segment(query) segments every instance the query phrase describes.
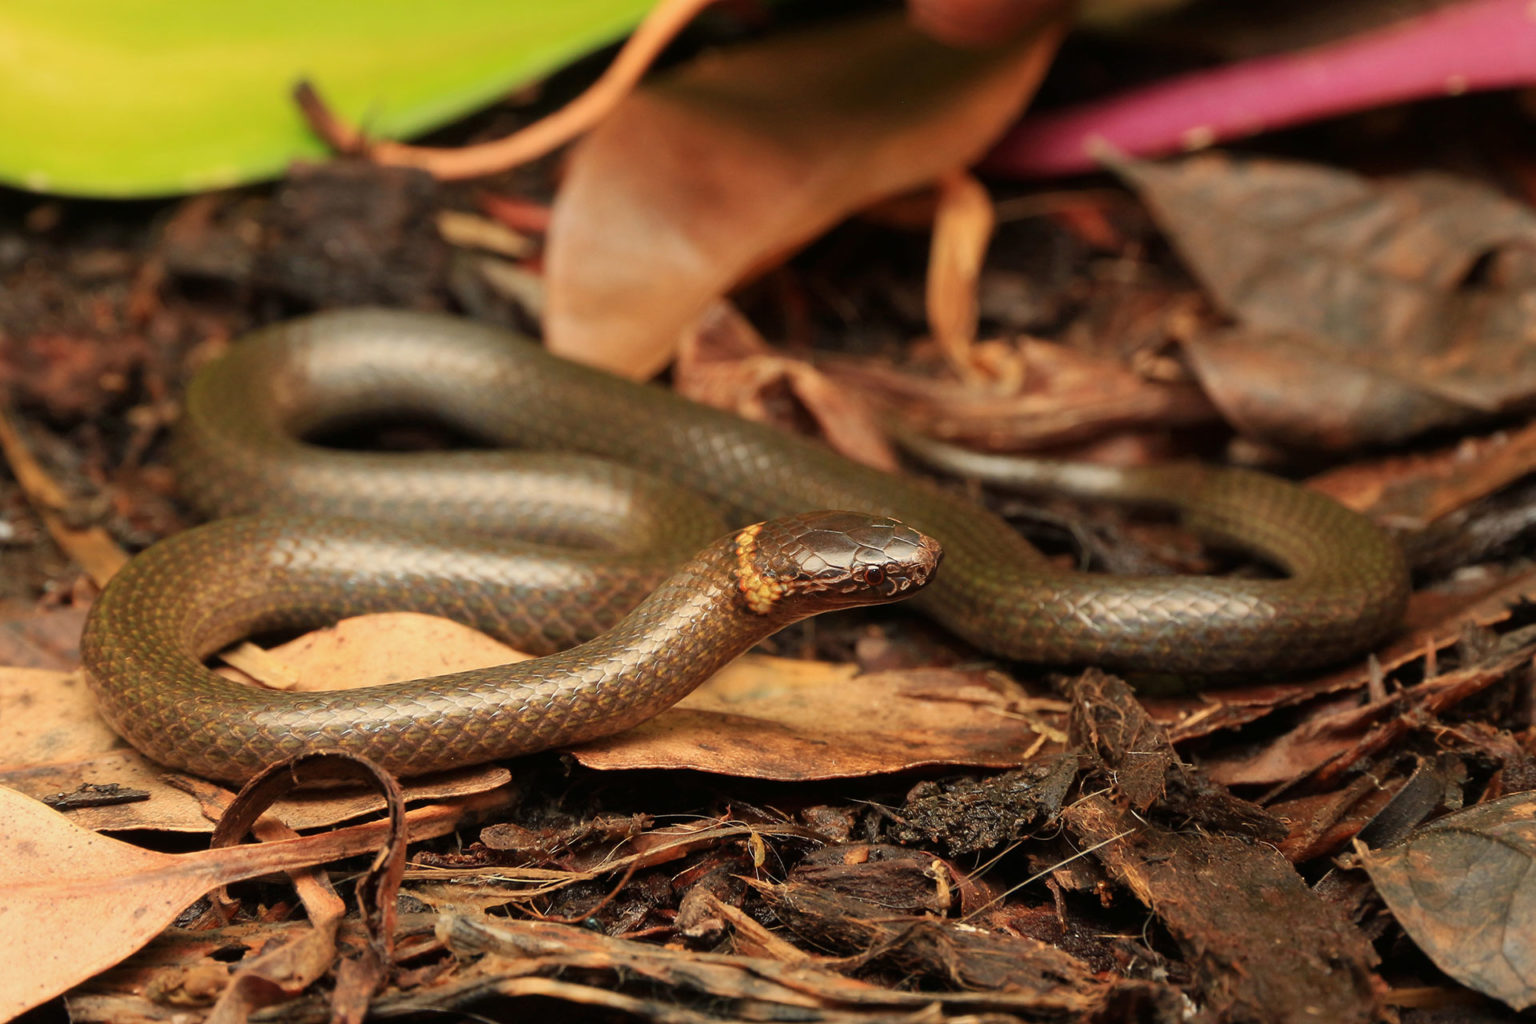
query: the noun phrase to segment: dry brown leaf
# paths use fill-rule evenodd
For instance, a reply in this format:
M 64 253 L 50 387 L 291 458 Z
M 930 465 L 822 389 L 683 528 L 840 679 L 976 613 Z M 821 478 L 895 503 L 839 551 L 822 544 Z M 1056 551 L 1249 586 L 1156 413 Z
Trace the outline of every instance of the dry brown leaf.
M 952 370 L 963 379 L 975 379 L 980 373 L 973 351 L 978 323 L 978 279 L 996 220 L 990 197 L 978 180 L 965 171 L 952 171 L 942 176 L 939 183 L 939 202 L 934 226 L 926 288 L 926 302 L 931 334 Z
M 0 666 L 63 670 L 79 665 L 79 640 L 88 608 L 81 605 L 41 606 L 32 601 L 0 599 Z
M 799 428 L 794 411 L 802 410 L 810 416 L 831 448 L 859 462 L 894 471 L 899 463 L 869 405 L 856 394 L 828 379 L 816 366 L 773 350 L 728 301 L 722 300 L 712 305 L 694 328 L 684 333 L 673 374 L 676 391 L 698 402 L 722 408 L 752 420 L 774 423 L 790 431 Z
M 55 481 L 35 458 L 13 425 L 8 411 L 0 405 L 0 449 L 13 474 L 38 512 L 53 539 L 98 586 L 103 585 L 127 560 L 127 555 L 105 530 L 97 526 L 77 527 L 69 525 L 62 513 L 69 500 L 64 488 Z
M 1062 35 L 1059 20 L 986 53 L 948 49 L 912 29 L 900 16 L 880 16 L 778 37 L 704 57 L 632 94 L 576 149 L 553 213 L 546 263 L 548 281 L 545 332 L 552 351 L 640 379 L 667 365 L 682 331 L 733 285 L 863 205 L 918 186 L 973 161 L 1012 120 L 1032 92 Z
M 1384 523 L 1403 529 L 1421 529 L 1446 517 L 1536 471 L 1536 423 L 1482 438 L 1467 437 L 1440 451 L 1420 452 L 1369 462 L 1355 462 L 1309 480 L 1309 485 Z
M 1206 330 L 1183 339 L 1193 368 L 1227 420 L 1245 434 L 1305 448 L 1344 450 L 1368 444 L 1390 445 L 1438 427 L 1454 427 L 1474 418 L 1466 407 L 1398 380 L 1392 373 L 1358 365 L 1350 354 L 1329 339 L 1294 331 L 1274 331 L 1245 326 Z
M 21 668 L 0 668 L 0 770 L 21 766 L 74 760 L 107 752 L 122 746 L 122 742 L 97 713 L 83 673 Z
M 191 902 L 217 886 L 282 870 L 315 864 L 375 850 L 388 828 L 384 821 L 284 842 L 238 846 L 174 855 L 149 851 L 83 830 L 34 799 L 0 786 L 0 913 L 0 1018 L 6 1020 L 114 964 L 153 938 Z M 433 806 L 411 812 L 413 839 L 451 831 L 462 812 Z
M 293 680 L 293 689 L 300 691 L 351 689 L 513 663 L 530 657 L 470 627 L 436 616 L 411 612 L 389 612 L 343 619 L 331 628 L 314 631 L 263 653 L 263 659 L 272 663 L 279 675 Z
M 808 780 L 881 774 L 934 764 L 1003 767 L 1025 764 L 1057 735 L 1055 703 L 1048 710 L 1020 699 L 1012 682 L 999 674 L 926 669 L 859 674 L 856 666 L 749 655 L 727 667 L 673 709 L 622 734 L 573 748 L 572 755 L 587 766 L 602 769 L 689 768 L 718 774 L 780 780 Z
M 1362 863 L 1394 916 L 1419 946 L 1445 972 L 1473 989 L 1505 1002 L 1518 1011 L 1536 1005 L 1536 863 L 1536 796 L 1526 791 L 1436 820 L 1399 845 L 1362 854 Z
M 995 451 L 1030 450 L 1102 438 L 1117 431 L 1150 426 L 1163 428 L 1205 425 L 1216 421 L 1216 413 L 1195 384 L 1167 384 L 1149 380 L 1128 369 L 1121 360 L 1086 354 L 1064 345 L 1025 338 L 1014 343 L 985 342 L 971 349 L 976 364 L 984 367 L 989 378 L 984 387 L 931 372 L 892 368 L 887 360 L 822 359 L 821 370 L 842 388 L 867 399 L 871 404 L 899 411 L 904 424 L 918 432 L 973 447 Z
M 1532 358 L 1532 301 L 1536 294 L 1536 212 L 1483 185 L 1441 173 L 1374 181 L 1332 168 L 1270 160 L 1239 160 L 1213 153 L 1169 164 L 1133 164 L 1121 168 L 1215 300 L 1241 327 L 1187 338 L 1189 352 L 1214 401 L 1243 430 L 1288 442 L 1333 448 L 1389 443 L 1431 428 L 1518 406 L 1536 393 L 1536 358 Z

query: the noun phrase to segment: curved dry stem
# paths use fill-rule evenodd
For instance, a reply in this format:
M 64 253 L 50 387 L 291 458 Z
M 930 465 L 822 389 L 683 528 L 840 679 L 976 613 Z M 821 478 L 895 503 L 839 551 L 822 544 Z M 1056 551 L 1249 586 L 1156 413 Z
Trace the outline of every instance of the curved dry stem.
M 462 180 L 503 172 L 544 155 L 596 126 L 629 94 L 660 53 L 696 15 L 716 0 L 660 0 L 634 31 L 603 75 L 583 93 L 560 109 L 500 140 L 458 148 L 425 147 L 389 141 L 363 143 L 359 130 L 340 119 L 310 90 L 301 100 L 301 108 L 312 127 L 331 147 L 341 152 L 362 151 L 379 164 L 423 169 L 440 180 Z

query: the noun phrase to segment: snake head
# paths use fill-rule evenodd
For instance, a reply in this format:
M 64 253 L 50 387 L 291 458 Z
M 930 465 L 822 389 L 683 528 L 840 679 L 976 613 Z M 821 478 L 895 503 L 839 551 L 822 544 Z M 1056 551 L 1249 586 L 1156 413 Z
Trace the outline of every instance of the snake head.
M 881 603 L 906 597 L 925 586 L 936 570 L 943 553 L 937 541 L 894 519 L 846 511 L 824 511 L 777 519 L 744 528 L 735 538 L 737 585 L 751 610 L 763 614 L 786 612 L 798 618 L 833 609 Z

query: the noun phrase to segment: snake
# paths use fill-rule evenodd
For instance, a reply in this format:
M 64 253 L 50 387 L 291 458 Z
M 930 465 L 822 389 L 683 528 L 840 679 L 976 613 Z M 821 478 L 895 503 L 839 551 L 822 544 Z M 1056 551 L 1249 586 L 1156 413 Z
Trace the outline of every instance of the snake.
M 152 760 L 217 779 L 243 780 L 277 759 L 321 747 L 361 753 L 406 776 L 514 756 L 618 732 L 670 706 L 719 666 L 784 624 L 833 607 L 903 598 L 975 647 L 1007 659 L 1212 677 L 1290 671 L 1337 663 L 1384 640 L 1401 620 L 1410 586 L 1399 546 L 1368 518 L 1308 488 L 1257 471 L 1187 462 L 1124 468 L 1035 461 L 1033 485 L 1166 509 L 1212 543 L 1248 550 L 1280 571 L 1279 577 L 1116 575 L 1062 568 L 981 504 L 930 479 L 872 468 L 799 436 L 562 358 L 508 329 L 442 314 L 362 308 L 319 313 L 255 331 L 194 375 L 171 445 L 181 495 L 210 522 L 151 545 L 112 579 L 92 607 L 82 639 L 82 663 L 105 719 Z M 432 611 L 479 627 L 544 657 L 507 666 L 359 689 L 298 694 L 258 690 L 217 676 L 203 662 L 219 648 L 255 633 L 299 630 L 349 614 L 383 609 Z M 432 422 L 468 439 L 461 449 L 425 453 L 358 451 L 314 440 L 393 418 Z

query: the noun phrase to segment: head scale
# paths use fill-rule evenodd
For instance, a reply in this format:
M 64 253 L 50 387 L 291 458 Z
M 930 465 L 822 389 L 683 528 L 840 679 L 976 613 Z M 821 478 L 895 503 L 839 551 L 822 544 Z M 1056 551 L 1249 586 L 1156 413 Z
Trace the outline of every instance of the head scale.
M 938 565 L 942 553 L 936 541 L 893 519 L 853 512 L 831 511 L 809 513 L 761 523 L 743 529 L 736 537 L 736 571 L 739 588 L 750 609 L 761 614 L 785 612 L 801 617 L 827 610 L 892 601 L 910 595 L 927 584 Z

